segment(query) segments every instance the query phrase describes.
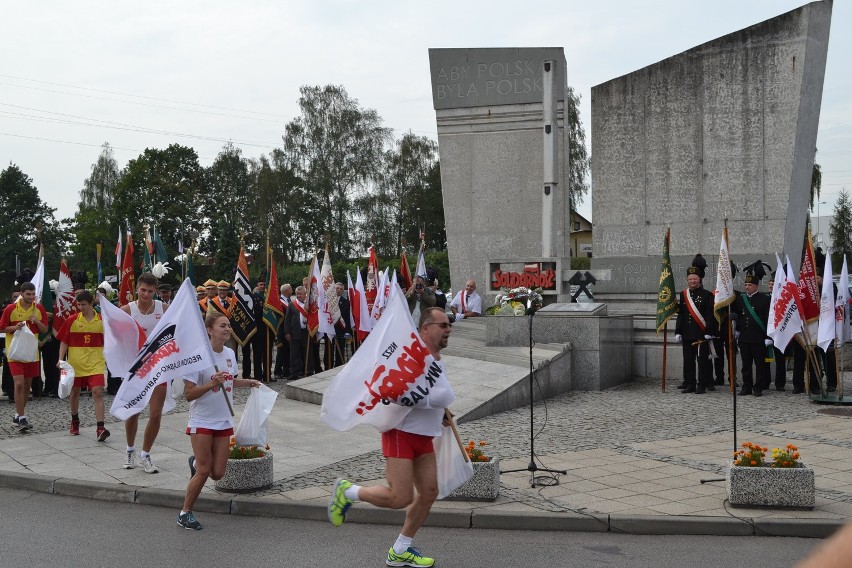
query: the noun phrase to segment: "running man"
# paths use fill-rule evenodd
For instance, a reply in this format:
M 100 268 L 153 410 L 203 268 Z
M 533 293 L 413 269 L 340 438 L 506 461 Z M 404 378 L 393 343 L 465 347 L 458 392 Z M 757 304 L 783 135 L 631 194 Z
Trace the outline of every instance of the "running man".
M 105 383 L 104 369 L 106 365 L 103 353 L 104 341 L 104 331 L 102 319 L 94 308 L 94 296 L 89 290 L 81 290 L 76 296 L 79 313 L 66 320 L 57 337 L 60 342 L 58 368 L 67 355 L 75 374 L 74 384 L 70 396 L 71 423 L 70 428 L 70 435 L 80 435 L 80 424 L 78 412 L 80 391 L 82 387 L 89 387 L 92 396 L 97 424 L 96 429 L 97 440 L 102 442 L 109 438 L 110 432 L 105 428 L 104 417 L 104 403 L 103 394 Z
M 355 501 L 364 501 L 379 507 L 397 509 L 408 508 L 402 530 L 393 546 L 388 550 L 386 564 L 390 566 L 430 567 L 434 565 L 434 559 L 422 555 L 412 544 L 417 531 L 426 519 L 438 494 L 437 468 L 432 439 L 442 434 L 442 426 L 450 424 L 444 419 L 446 408 L 455 398 L 440 357 L 440 351 L 446 347 L 452 328 L 447 315 L 441 308 L 434 307 L 423 310 L 419 322 L 419 334 L 442 371 L 430 391 L 430 408 L 414 407 L 396 428 L 382 433 L 382 448 L 386 461 L 386 478 L 389 486 L 358 486 L 344 479 L 336 480 L 328 508 L 329 519 L 335 527 L 343 524 L 347 510 Z
M 10 350 L 14 340 L 13 334 L 26 325 L 35 335 L 48 332 L 48 318 L 44 307 L 36 301 L 35 285 L 31 282 L 26 282 L 20 285 L 21 294 L 16 302 L 8 305 L 4 310 L 0 319 L 0 326 L 7 337 L 6 352 Z M 33 428 L 26 415 L 26 405 L 32 385 L 33 378 L 41 377 L 41 363 L 37 349 L 34 362 L 23 362 L 8 360 L 9 367 L 13 378 L 16 415 L 12 420 L 18 427 L 20 432 L 25 432 Z
M 137 280 L 137 300 L 124 305 L 120 308 L 130 314 L 147 335 L 151 333 L 169 306 L 158 300 L 154 300 L 154 296 L 157 291 L 158 280 L 152 273 L 142 273 Z M 163 408 L 167 394 L 167 385 L 163 383 L 154 388 L 149 405 L 150 412 L 148 422 L 144 432 L 142 450 L 139 454 L 139 460 L 145 472 L 151 474 L 158 473 L 158 469 L 153 462 L 150 455 L 150 451 L 159 432 Z M 135 414 L 125 421 L 125 431 L 127 444 L 126 459 L 123 465 L 124 469 L 133 469 L 136 465 L 135 452 L 135 441 L 138 428 L 139 414 Z

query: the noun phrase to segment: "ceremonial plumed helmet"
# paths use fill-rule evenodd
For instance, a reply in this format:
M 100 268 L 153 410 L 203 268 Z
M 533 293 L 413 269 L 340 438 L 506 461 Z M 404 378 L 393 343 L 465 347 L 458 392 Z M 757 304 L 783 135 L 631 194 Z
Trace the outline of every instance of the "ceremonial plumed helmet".
M 687 275 L 691 275 L 693 274 L 698 275 L 700 278 L 704 278 L 707 265 L 706 261 L 701 254 L 697 254 L 692 261 L 691 266 L 687 270 Z
M 771 271 L 771 266 L 759 260 L 743 268 L 746 277 L 744 277 L 745 283 L 758 284 L 767 273 L 767 269 Z

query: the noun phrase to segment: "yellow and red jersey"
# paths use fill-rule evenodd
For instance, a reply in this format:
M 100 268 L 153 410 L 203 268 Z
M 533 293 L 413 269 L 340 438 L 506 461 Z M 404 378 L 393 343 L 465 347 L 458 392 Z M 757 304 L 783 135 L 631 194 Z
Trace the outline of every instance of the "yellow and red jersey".
M 68 346 L 68 363 L 74 368 L 76 376 L 86 376 L 102 374 L 105 372 L 105 361 L 103 353 L 104 339 L 104 331 L 103 322 L 99 314 L 95 313 L 92 321 L 87 321 L 81 312 L 66 321 L 58 336 L 59 340 Z

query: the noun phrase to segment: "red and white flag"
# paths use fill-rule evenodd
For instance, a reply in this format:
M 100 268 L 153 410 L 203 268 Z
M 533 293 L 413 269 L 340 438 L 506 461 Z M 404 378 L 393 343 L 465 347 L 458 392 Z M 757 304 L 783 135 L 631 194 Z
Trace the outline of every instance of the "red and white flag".
M 417 332 L 402 294 L 392 294 L 385 315 L 342 370 L 333 379 L 324 393 L 321 414 L 321 419 L 334 430 L 343 431 L 362 424 L 369 424 L 381 431 L 387 431 L 399 425 L 414 407 L 431 407 L 430 391 L 443 372 Z M 444 407 L 452 401 L 451 394 L 448 400 L 442 399 L 438 405 Z
M 309 271 L 309 283 L 308 294 L 306 303 L 307 315 L 307 328 L 310 336 L 313 337 L 319 330 L 320 319 L 319 314 L 319 307 L 324 301 L 324 295 L 321 285 L 321 275 L 317 257 L 315 253 Z
M 357 337 L 359 342 L 363 342 L 372 330 L 372 323 L 360 270 L 357 271 L 355 288 L 357 295 L 357 327 L 352 328 L 356 330 Z M 350 298 L 350 305 L 353 311 L 356 310 L 356 302 Z
M 131 316 L 113 304 L 99 292 L 99 303 L 104 329 L 104 356 L 109 370 L 114 376 L 121 377 L 132 365 L 138 352 L 144 345 L 146 338 L 145 332 Z
M 120 307 L 134 300 L 135 296 L 135 276 L 133 262 L 133 255 L 134 251 L 132 239 L 132 234 L 128 230 L 127 239 L 122 267 L 120 272 L 119 287 L 119 294 L 118 298 Z
M 827 253 L 825 260 L 822 289 L 820 299 L 820 312 L 819 317 L 817 343 L 823 350 L 827 350 L 829 346 L 835 338 L 836 326 L 835 322 L 836 314 L 836 305 L 833 287 L 833 278 L 831 260 L 831 255 Z
M 778 257 L 774 288 L 770 304 L 769 317 L 767 333 L 779 350 L 783 352 L 789 343 L 801 329 L 802 320 L 799 313 L 798 298 L 798 288 L 794 278 L 789 277 Z M 792 270 L 789 259 L 787 257 L 787 266 L 792 276 Z
M 817 273 L 810 229 L 806 230 L 806 243 L 799 275 L 798 289 L 799 295 L 799 308 L 802 320 L 807 333 L 803 339 L 812 346 L 816 344 L 817 339 L 821 292 L 817 282 Z
M 319 332 L 330 338 L 334 338 L 336 334 L 335 324 L 341 317 L 340 309 L 329 254 L 328 245 L 326 245 L 322 268 L 320 273 L 321 293 L 322 302 L 319 305 L 320 311 L 319 328 Z
M 367 267 L 366 281 L 364 283 L 365 292 L 368 308 L 368 313 L 372 313 L 377 294 L 379 270 L 375 247 L 371 245 L 369 248 L 369 255 Z
M 109 412 L 119 420 L 124 420 L 142 411 L 147 405 L 155 387 L 161 384 L 167 384 L 176 379 L 180 380 L 188 374 L 215 367 L 212 350 L 196 299 L 195 289 L 189 279 L 185 279 L 172 302 L 135 357 L 131 365 L 117 375 L 125 378 L 114 400 Z M 166 396 L 166 401 L 173 401 L 172 396 Z
M 55 291 L 54 316 L 52 326 L 56 334 L 60 332 L 66 320 L 71 316 L 79 311 L 76 301 L 71 275 L 64 258 L 61 261 L 58 283 Z
M 353 284 L 349 270 L 347 270 L 347 284 L 348 298 L 350 302 L 350 325 L 352 329 L 357 331 L 358 327 L 358 321 L 360 318 L 360 302 L 358 297 L 358 293 Z M 356 310 L 356 303 L 357 305 L 357 313 Z
M 399 278 L 403 289 L 407 291 L 411 288 L 413 281 L 409 266 L 405 249 L 403 248 L 401 253 L 399 274 Z
M 119 225 L 119 229 L 117 241 L 115 249 L 115 253 L 116 259 L 115 264 L 117 271 L 121 272 L 122 260 L 122 231 Z

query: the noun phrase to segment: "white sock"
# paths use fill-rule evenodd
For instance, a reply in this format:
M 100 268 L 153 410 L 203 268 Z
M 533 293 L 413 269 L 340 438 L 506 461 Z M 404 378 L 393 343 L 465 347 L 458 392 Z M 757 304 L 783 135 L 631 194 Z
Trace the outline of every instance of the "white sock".
M 360 486 L 354 484 L 347 488 L 344 492 L 344 496 L 348 499 L 355 501 L 359 500 L 358 498 Z
M 400 533 L 396 541 L 393 546 L 394 552 L 397 554 L 402 554 L 412 545 L 413 539 L 412 537 L 408 537 Z
M 135 452 L 135 446 L 128 446 L 126 451 L 129 453 Z
M 150 453 L 143 450 L 143 451 L 140 452 L 140 456 L 143 460 L 144 459 L 150 456 Z
M 180 514 L 181 515 L 183 515 L 187 513 L 187 511 L 182 510 Z

